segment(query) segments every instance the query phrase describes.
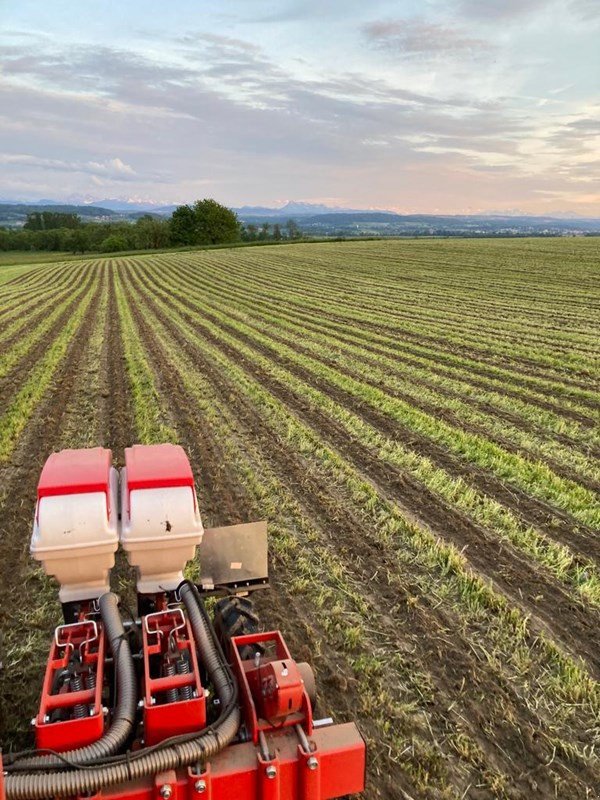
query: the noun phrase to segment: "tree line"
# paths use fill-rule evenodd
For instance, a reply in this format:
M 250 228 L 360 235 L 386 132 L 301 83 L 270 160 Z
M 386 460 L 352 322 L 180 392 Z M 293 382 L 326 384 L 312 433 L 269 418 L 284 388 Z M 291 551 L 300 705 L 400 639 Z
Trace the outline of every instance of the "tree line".
M 78 215 L 55 212 L 31 212 L 22 228 L 0 228 L 0 251 L 19 250 L 31 251 L 112 252 L 141 249 L 145 250 L 171 247 L 194 246 L 260 241 L 279 241 L 301 238 L 302 234 L 297 224 L 291 219 L 283 225 L 264 222 L 260 227 L 253 224 L 243 225 L 234 212 L 212 199 L 197 200 L 193 205 L 182 205 L 175 210 L 170 218 L 157 217 L 149 214 L 141 216 L 134 222 L 123 221 L 113 222 L 84 222 Z

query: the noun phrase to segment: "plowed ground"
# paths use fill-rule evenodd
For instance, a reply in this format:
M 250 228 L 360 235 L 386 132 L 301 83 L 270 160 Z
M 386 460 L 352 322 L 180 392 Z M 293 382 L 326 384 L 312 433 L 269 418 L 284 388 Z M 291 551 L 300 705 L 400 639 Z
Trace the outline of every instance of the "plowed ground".
M 600 567 L 599 430 L 600 243 L 596 240 L 552 240 L 368 242 L 283 246 L 0 267 L 0 623 L 3 639 L 0 693 L 0 742 L 9 749 L 30 745 L 28 721 L 34 715 L 51 631 L 61 618 L 54 584 L 29 559 L 28 544 L 38 476 L 47 454 L 62 447 L 111 446 L 117 464 L 128 443 L 178 441 L 190 453 L 205 525 L 219 525 L 266 517 L 269 521 L 271 590 L 255 598 L 266 627 L 280 627 L 298 659 L 312 661 L 318 677 L 321 716 L 356 720 L 369 744 L 369 798 L 594 798 L 600 793 Z M 131 598 L 131 574 L 121 555 L 112 576 L 115 589 Z

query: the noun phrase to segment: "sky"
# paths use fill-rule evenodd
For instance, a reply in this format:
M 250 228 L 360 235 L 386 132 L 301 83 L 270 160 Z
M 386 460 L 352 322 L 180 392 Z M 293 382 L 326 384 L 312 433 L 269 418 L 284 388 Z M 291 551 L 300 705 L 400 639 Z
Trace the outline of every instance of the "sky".
M 107 0 L 0 0 L 0 199 L 87 201 L 114 198 L 170 204 L 211 197 L 230 206 L 257 205 L 279 206 L 292 199 L 352 208 L 392 209 L 402 213 L 522 212 L 532 214 L 564 213 L 600 217 L 600 0 L 224 0 L 220 2 L 136 0 L 118 3 Z

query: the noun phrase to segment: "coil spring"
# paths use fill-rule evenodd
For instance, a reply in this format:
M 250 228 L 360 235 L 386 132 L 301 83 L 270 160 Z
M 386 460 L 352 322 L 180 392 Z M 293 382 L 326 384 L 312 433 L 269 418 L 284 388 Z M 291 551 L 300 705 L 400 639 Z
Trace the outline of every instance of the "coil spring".
M 190 666 L 188 658 L 184 654 L 176 661 L 177 674 L 182 675 L 186 675 L 190 673 Z M 192 687 L 188 685 L 181 688 L 179 692 L 181 700 L 191 700 L 193 697 Z
M 176 675 L 177 671 L 175 664 L 172 660 L 166 660 L 164 667 L 164 672 L 166 677 L 172 677 Z M 168 703 L 173 703 L 178 701 L 178 692 L 177 688 L 167 689 L 166 695 Z
M 86 687 L 91 690 L 96 688 L 96 674 L 94 670 L 90 668 L 87 674 L 86 681 Z
M 81 676 L 78 672 L 72 675 L 70 682 L 70 688 L 71 692 L 83 691 L 83 681 Z M 83 704 L 78 704 L 74 706 L 73 715 L 73 719 L 80 719 L 88 716 L 88 712 L 87 707 Z

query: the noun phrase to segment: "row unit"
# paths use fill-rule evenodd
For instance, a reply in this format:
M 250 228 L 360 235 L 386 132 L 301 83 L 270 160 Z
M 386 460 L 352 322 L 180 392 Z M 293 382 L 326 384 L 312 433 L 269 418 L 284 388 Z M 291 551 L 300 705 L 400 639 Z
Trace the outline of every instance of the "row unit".
M 112 451 L 104 448 L 65 450 L 51 455 L 45 463 L 39 482 L 31 548 L 32 555 L 42 563 L 46 572 L 56 577 L 61 586 L 59 596 L 62 603 L 94 599 L 109 591 L 109 575 L 120 540 L 131 564 L 137 568 L 137 592 L 148 594 L 175 589 L 183 578 L 182 571 L 187 561 L 194 557 L 196 547 L 202 540 L 203 531 L 194 484 L 194 477 L 186 454 L 180 446 L 164 444 L 160 445 L 135 445 L 125 450 L 125 466 L 118 472 L 112 465 Z

